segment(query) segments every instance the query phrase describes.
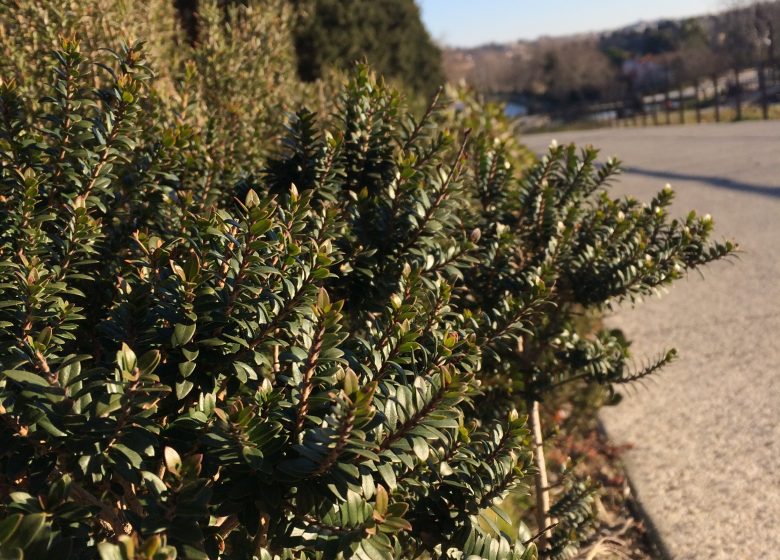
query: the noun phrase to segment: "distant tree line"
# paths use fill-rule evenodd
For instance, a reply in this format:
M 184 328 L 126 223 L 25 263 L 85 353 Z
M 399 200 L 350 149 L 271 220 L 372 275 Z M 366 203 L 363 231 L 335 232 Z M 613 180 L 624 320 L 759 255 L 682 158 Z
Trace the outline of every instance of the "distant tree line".
M 494 45 L 468 50 L 450 50 L 445 53 L 445 70 L 450 79 L 464 79 L 482 92 L 521 95 L 532 108 L 575 114 L 592 104 L 621 101 L 633 110 L 644 111 L 644 96 L 665 93 L 668 107 L 669 91 L 693 86 L 697 105 L 706 88 L 710 103 L 718 107 L 725 92 L 741 117 L 744 94 L 743 74 L 746 69 L 755 69 L 760 97 L 766 110 L 768 84 L 777 81 L 778 64 L 777 51 L 780 40 L 780 1 L 765 2 L 735 3 L 730 9 L 717 15 L 636 25 L 608 33 L 559 38 L 548 38 L 502 46 Z

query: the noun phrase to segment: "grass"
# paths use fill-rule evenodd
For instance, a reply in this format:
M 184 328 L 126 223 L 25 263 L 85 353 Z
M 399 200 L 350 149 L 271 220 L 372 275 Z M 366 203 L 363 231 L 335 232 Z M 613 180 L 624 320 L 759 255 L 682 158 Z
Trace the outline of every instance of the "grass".
M 669 115 L 671 125 L 688 124 L 698 124 L 695 109 L 686 109 L 683 113 L 683 117 L 681 120 L 679 110 L 671 111 Z M 644 121 L 641 116 L 619 120 L 619 126 L 656 126 L 652 116 L 648 114 Z M 762 109 L 758 106 L 750 105 L 743 107 L 741 120 L 763 120 Z M 731 107 L 720 107 L 720 123 L 737 122 L 736 108 Z M 701 123 L 705 124 L 717 122 L 714 108 L 710 107 L 701 110 Z M 770 120 L 780 119 L 780 105 L 773 105 L 769 107 L 768 114 Z M 665 113 L 659 113 L 657 117 L 658 126 L 666 126 L 666 117 Z M 608 126 L 614 123 L 604 123 Z
M 529 128 L 521 131 L 526 134 L 597 129 L 615 127 L 633 127 L 640 128 L 656 126 L 667 126 L 666 113 L 660 112 L 654 117 L 648 113 L 644 119 L 639 115 L 614 121 L 601 121 L 585 119 L 562 123 L 553 123 L 544 126 Z M 701 124 L 723 123 L 738 122 L 735 108 L 723 105 L 720 109 L 720 121 L 716 120 L 715 108 L 711 107 L 701 109 L 700 118 Z M 688 108 L 684 110 L 682 120 L 678 109 L 669 112 L 669 125 L 693 125 L 698 124 L 695 109 Z M 753 105 L 745 105 L 742 111 L 742 121 L 754 121 L 763 119 L 761 107 Z M 780 104 L 770 105 L 768 112 L 769 120 L 780 120 Z

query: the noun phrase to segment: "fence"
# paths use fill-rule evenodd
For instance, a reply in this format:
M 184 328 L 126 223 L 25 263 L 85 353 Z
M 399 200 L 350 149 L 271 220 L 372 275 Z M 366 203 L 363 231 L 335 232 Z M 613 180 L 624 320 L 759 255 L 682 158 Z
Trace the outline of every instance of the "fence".
M 676 88 L 628 96 L 616 101 L 591 105 L 573 113 L 569 107 L 566 116 L 551 114 L 551 118 L 561 124 L 588 121 L 607 126 L 652 126 L 656 125 L 730 121 L 746 119 L 761 119 L 780 118 L 780 82 L 776 69 L 749 68 L 736 73 L 732 72 Z

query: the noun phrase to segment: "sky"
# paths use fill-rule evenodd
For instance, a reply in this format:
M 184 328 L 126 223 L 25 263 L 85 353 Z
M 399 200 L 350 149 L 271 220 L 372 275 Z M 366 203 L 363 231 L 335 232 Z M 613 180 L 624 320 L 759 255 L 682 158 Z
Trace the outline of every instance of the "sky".
M 492 42 L 504 43 L 522 39 L 534 39 L 543 35 L 554 36 L 591 31 L 602 31 L 646 20 L 683 17 L 721 11 L 729 0 L 417 0 L 422 12 L 423 19 L 433 38 L 438 42 L 447 46 L 466 47 Z

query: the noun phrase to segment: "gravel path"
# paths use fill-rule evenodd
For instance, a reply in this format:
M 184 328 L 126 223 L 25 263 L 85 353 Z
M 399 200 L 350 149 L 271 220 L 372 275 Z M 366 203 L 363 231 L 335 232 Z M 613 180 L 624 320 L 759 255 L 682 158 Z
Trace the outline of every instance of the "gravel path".
M 627 468 L 638 497 L 670 556 L 676 559 L 780 560 L 780 122 L 750 122 L 746 123 L 639 129 L 612 129 L 527 136 L 523 140 L 535 151 L 542 152 L 554 136 L 561 143 L 592 144 L 602 149 L 602 156 L 617 155 L 627 171 L 614 190 L 647 200 L 668 181 L 678 193 L 674 211 L 681 214 L 691 209 L 714 216 L 716 233 L 739 241 L 743 253 L 735 263 L 716 263 L 672 287 L 668 296 L 618 311 L 607 323 L 622 328 L 633 341 L 634 356 L 655 356 L 660 350 L 673 346 L 680 350 L 681 358 L 652 381 L 628 390 L 621 405 L 602 411 L 601 418 L 613 441 L 635 445 L 626 457 Z

